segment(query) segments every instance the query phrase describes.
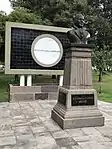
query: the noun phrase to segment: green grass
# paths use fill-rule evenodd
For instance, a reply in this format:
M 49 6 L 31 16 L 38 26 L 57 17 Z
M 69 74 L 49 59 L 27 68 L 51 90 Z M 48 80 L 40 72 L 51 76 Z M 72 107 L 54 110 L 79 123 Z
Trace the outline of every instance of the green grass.
M 103 76 L 103 82 L 101 83 L 98 82 L 98 75 L 97 73 L 93 73 L 93 87 L 97 90 L 98 94 L 98 98 L 101 100 L 108 102 L 112 102 L 112 73 L 109 73 Z M 4 73 L 2 72 L 0 72 L 0 102 L 8 101 L 8 93 L 9 95 L 8 88 L 8 84 L 13 83 L 14 81 L 14 75 L 4 75 Z M 51 76 L 35 76 L 37 77 L 33 77 L 33 82 L 36 83 L 56 83 L 56 80 L 55 79 L 51 79 Z M 101 89 L 101 94 L 99 94 L 99 92 Z
M 93 87 L 97 90 L 99 99 L 107 102 L 112 102 L 112 73 L 110 73 L 103 75 L 103 80 L 100 84 L 97 80 L 98 80 L 98 74 L 94 73 L 93 76 Z M 98 92 L 102 91 L 101 92 L 101 93 Z
M 4 72 L 0 72 L 0 102 L 3 102 L 8 101 L 8 84 L 12 82 L 14 80 L 13 77 L 14 79 L 13 75 L 4 75 Z

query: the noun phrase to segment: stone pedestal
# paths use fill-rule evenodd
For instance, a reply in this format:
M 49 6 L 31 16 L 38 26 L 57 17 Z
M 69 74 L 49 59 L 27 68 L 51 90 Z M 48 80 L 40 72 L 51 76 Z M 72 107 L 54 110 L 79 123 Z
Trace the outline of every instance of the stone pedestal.
M 53 120 L 55 120 L 63 129 L 70 128 L 76 128 L 87 127 L 100 126 L 104 125 L 104 118 L 98 109 L 97 104 L 97 95 L 96 91 L 92 88 L 92 74 L 91 55 L 91 48 L 87 45 L 76 45 L 72 44 L 68 50 L 67 50 L 65 62 L 64 78 L 63 85 L 62 87 L 59 87 L 58 94 L 58 101 L 54 108 L 53 108 L 51 116 Z
M 10 84 L 9 85 L 9 101 L 12 102 L 28 101 L 39 100 L 57 100 L 58 89 L 58 85 L 56 84 L 37 84 L 34 86 L 35 85 L 31 86 L 17 86 Z

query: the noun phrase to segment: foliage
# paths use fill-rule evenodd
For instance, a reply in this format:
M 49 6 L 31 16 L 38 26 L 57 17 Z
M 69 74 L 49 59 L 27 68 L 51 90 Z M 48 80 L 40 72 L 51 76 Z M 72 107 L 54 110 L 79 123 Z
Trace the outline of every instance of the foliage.
M 4 52 L 5 54 L 4 49 L 5 33 L 5 23 L 7 20 L 7 16 L 5 12 L 1 11 L 0 14 L 0 61 L 2 61 L 3 63 L 4 59 Z
M 5 34 L 4 29 L 5 31 L 5 23 L 7 20 L 7 16 L 5 12 L 1 11 L 0 14 L 0 43 L 4 41 Z
M 104 70 L 108 67 L 112 67 L 112 50 L 111 52 L 112 44 L 112 10 L 110 10 L 110 6 L 112 6 L 112 1 L 108 0 L 88 0 L 89 7 L 88 12 L 88 18 L 89 22 L 88 26 L 91 33 L 91 34 L 94 38 L 93 37 L 94 43 L 96 48 L 94 49 L 93 56 L 93 65 L 96 66 L 99 71 L 99 79 L 97 80 L 101 81 L 102 79 L 102 75 Z
M 76 12 L 80 12 L 84 13 L 86 11 L 87 5 L 87 1 L 85 0 L 41 0 L 43 1 L 37 0 L 10 0 L 11 4 L 12 4 L 13 8 L 20 7 L 24 7 L 28 9 L 33 12 L 33 13 L 38 14 L 42 17 L 43 22 L 41 23 L 48 25 L 53 25 L 65 27 L 70 27 L 71 25 L 71 21 L 72 15 L 78 13 Z M 46 20 L 47 18 L 47 22 Z
M 99 16 L 95 16 L 88 18 L 92 20 L 91 22 L 92 22 L 89 27 L 90 31 L 94 38 L 95 50 L 94 48 L 93 55 L 93 66 L 97 66 L 96 67 L 99 71 L 99 81 L 100 81 L 103 79 L 101 78 L 104 70 L 106 70 L 107 67 L 112 67 L 112 50 L 111 52 L 112 43 L 110 36 L 112 34 L 112 30 L 110 22 L 108 22 L 108 19 L 102 18 L 104 17 L 97 15 Z
M 97 70 L 99 70 L 99 77 L 98 81 L 101 82 L 102 80 L 102 76 L 104 71 L 108 69 L 106 68 L 112 69 L 112 51 L 111 51 L 109 46 L 105 46 L 102 48 L 98 48 L 94 49 L 93 54 L 93 66 L 96 66 Z
M 91 5 L 91 8 L 94 9 L 96 14 L 102 16 L 104 18 L 109 19 L 107 20 L 112 21 L 112 1 L 110 0 L 88 0 L 88 4 Z
M 41 24 L 41 17 L 37 15 L 35 15 L 35 14 L 30 12 L 28 9 L 22 8 L 16 8 L 15 10 L 10 13 L 8 17 L 8 21 L 17 22 L 26 23 L 37 24 Z

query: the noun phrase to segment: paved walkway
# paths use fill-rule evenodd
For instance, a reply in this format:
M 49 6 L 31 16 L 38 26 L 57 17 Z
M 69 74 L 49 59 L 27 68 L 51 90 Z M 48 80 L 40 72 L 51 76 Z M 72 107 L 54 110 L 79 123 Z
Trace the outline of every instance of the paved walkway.
M 101 127 L 93 127 L 77 129 L 70 129 L 62 130 L 50 117 L 51 110 L 54 106 L 56 103 L 56 101 L 34 101 L 30 102 L 10 103 L 0 103 L 0 149 L 112 149 L 112 104 L 101 102 L 99 102 L 99 107 L 100 109 L 103 113 L 106 119 L 105 120 L 105 126 Z

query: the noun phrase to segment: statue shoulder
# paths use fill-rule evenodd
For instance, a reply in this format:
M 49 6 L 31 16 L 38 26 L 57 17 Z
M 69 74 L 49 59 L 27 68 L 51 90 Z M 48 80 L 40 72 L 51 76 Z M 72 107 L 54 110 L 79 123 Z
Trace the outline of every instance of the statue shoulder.
M 74 33 L 74 29 L 72 29 L 68 31 L 67 34 L 70 35 L 68 34 L 73 34 Z
M 89 32 L 85 30 L 85 34 L 86 38 L 90 38 L 90 33 Z

